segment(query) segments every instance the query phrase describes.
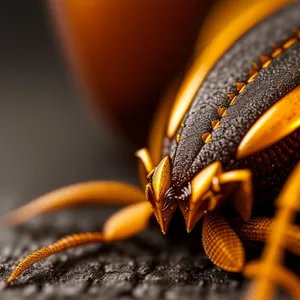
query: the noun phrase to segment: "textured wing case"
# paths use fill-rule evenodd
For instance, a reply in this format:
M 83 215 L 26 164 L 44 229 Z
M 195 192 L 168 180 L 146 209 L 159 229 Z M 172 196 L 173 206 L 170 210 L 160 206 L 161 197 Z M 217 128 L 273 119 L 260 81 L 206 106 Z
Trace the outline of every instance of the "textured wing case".
M 225 170 L 248 167 L 252 169 L 257 188 L 267 188 L 286 177 L 292 167 L 299 158 L 299 147 L 300 137 L 299 130 L 270 148 L 243 160 L 236 161 L 236 153 L 238 145 L 251 126 L 264 112 L 285 95 L 300 84 L 300 39 L 287 48 L 279 55 L 273 58 L 268 66 L 260 68 L 254 80 L 248 83 L 250 77 L 249 73 L 253 68 L 252 63 L 262 66 L 260 56 L 267 57 L 274 53 L 274 47 L 282 45 L 294 35 L 295 29 L 300 29 L 300 2 L 290 4 L 264 20 L 249 31 L 243 36 L 227 51 L 210 72 L 200 87 L 191 106 L 182 121 L 182 125 L 178 131 L 180 141 L 176 136 L 172 139 L 165 138 L 164 149 L 170 149 L 163 154 L 171 156 L 173 165 L 173 185 L 179 187 L 185 185 L 195 174 L 208 165 L 217 160 L 221 161 Z M 211 133 L 211 141 L 205 144 L 201 136 L 207 133 Z M 220 117 L 218 109 L 227 108 L 226 116 Z M 227 94 L 236 94 L 235 103 L 230 106 L 231 99 Z M 212 123 L 215 119 L 220 121 L 218 129 L 213 129 Z M 236 83 L 247 83 L 240 93 L 240 87 Z

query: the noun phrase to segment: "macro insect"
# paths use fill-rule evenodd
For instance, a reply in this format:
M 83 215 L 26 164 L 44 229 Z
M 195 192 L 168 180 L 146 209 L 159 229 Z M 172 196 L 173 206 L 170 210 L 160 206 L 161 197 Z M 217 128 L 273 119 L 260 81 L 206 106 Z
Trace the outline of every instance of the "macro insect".
M 139 162 L 139 176 L 145 195 L 140 189 L 123 183 L 98 181 L 78 184 L 63 188 L 41 197 L 10 214 L 7 219 L 8 224 L 19 224 L 36 215 L 72 205 L 89 203 L 127 205 L 106 222 L 102 232 L 80 233 L 62 239 L 27 256 L 16 268 L 8 280 L 8 284 L 33 264 L 53 254 L 68 248 L 90 243 L 107 242 L 128 238 L 147 228 L 150 217 L 154 214 L 163 233 L 167 232 L 170 220 L 177 207 L 181 210 L 186 224 L 186 228 L 189 233 L 199 220 L 203 220 L 202 239 L 205 252 L 214 264 L 229 272 L 242 272 L 245 262 L 245 253 L 240 237 L 263 241 L 267 239 L 273 220 L 265 217 L 251 217 L 253 206 L 255 211 L 253 215 L 259 215 L 260 206 L 272 207 L 271 203 L 279 193 L 280 189 L 300 159 L 300 3 L 296 2 L 284 6 L 274 12 L 253 11 L 245 26 L 238 26 L 225 28 L 196 60 L 187 75 L 171 107 L 158 116 L 150 141 L 149 150 L 145 148 L 136 152 Z M 296 228 L 286 237 L 285 248 L 300 255 L 299 240 Z M 231 219 L 238 220 L 239 226 L 229 223 Z

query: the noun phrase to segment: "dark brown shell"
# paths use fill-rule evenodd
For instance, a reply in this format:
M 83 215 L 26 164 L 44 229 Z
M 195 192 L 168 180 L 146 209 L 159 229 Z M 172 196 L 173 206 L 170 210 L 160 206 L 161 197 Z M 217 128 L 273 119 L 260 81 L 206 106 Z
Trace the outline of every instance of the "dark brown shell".
M 295 29 L 300 29 L 300 3 L 298 2 L 286 6 L 261 22 L 239 39 L 223 56 L 209 73 L 199 89 L 193 101 L 182 122 L 184 124 L 172 139 L 165 138 L 164 149 L 164 155 L 169 155 L 172 159 L 172 183 L 175 188 L 180 188 L 185 185 L 202 169 L 217 160 L 221 161 L 225 170 L 248 168 L 253 171 L 255 188 L 259 193 L 263 190 L 278 188 L 285 180 L 288 174 L 300 157 L 300 131 L 297 130 L 281 141 L 267 149 L 242 160 L 236 160 L 237 148 L 248 130 L 262 114 L 289 92 L 300 84 L 300 38 L 295 33 Z M 273 59 L 271 55 L 275 51 L 273 46 L 281 46 L 295 36 L 297 37 L 297 41 Z M 258 74 L 253 81 L 249 80 L 254 62 L 259 68 Z M 207 133 L 211 133 L 211 140 L 205 143 L 201 137 Z M 220 120 L 218 128 L 213 130 L 212 121 Z M 263 66 L 263 59 L 271 57 L 271 62 Z M 227 108 L 226 114 L 220 117 L 220 108 Z M 230 105 L 233 95 L 237 96 L 233 105 Z

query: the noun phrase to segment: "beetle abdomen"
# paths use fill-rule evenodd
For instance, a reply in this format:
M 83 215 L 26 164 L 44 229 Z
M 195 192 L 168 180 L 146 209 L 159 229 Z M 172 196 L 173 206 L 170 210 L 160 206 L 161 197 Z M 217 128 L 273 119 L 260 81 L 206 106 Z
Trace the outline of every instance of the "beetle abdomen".
M 300 29 L 300 3 L 295 3 L 287 6 L 263 21 L 249 31 L 228 50 L 209 73 L 199 89 L 191 106 L 183 119 L 184 126 L 177 131 L 181 139 L 175 138 L 165 142 L 172 145 L 170 153 L 173 163 L 172 179 L 173 185 L 179 187 L 183 185 L 204 167 L 217 160 L 221 161 L 225 169 L 236 168 L 236 153 L 238 145 L 251 126 L 264 112 L 285 95 L 300 84 L 300 33 L 295 34 L 295 29 Z M 284 166 L 293 165 L 295 159 L 299 159 L 298 132 L 290 136 L 293 142 L 284 141 L 268 152 L 275 162 L 280 150 L 285 155 Z M 264 170 L 270 170 L 267 162 L 272 160 L 263 160 Z M 259 158 L 252 167 L 258 169 Z M 272 185 L 272 178 L 268 181 Z M 274 50 L 274 46 L 280 47 Z M 257 172 L 258 175 L 264 172 Z
M 300 84 L 300 40 L 280 55 L 271 61 L 270 65 L 259 72 L 253 82 L 245 84 L 245 91 L 237 96 L 235 104 L 227 108 L 227 117 L 220 117 L 220 125 L 218 129 L 212 131 L 212 140 L 204 145 L 201 149 L 188 172 L 188 177 L 192 176 L 207 165 L 217 160 L 221 161 L 225 169 L 231 169 L 236 159 L 236 151 L 242 139 L 254 122 L 270 107 L 279 100 L 286 94 Z M 252 169 L 267 170 L 255 174 L 266 176 L 278 169 L 278 171 L 293 162 L 293 152 L 300 150 L 295 143 L 290 145 L 286 143 L 278 143 L 279 147 L 284 155 L 284 159 L 279 156 L 276 147 L 271 147 L 274 155 L 272 159 L 269 151 L 264 151 L 262 156 L 266 157 L 260 161 L 253 160 L 253 164 L 249 164 L 245 166 Z M 276 168 L 276 161 L 282 164 Z M 256 169 L 256 162 L 260 165 Z M 240 167 L 244 166 L 241 162 Z M 294 134 L 294 138 L 298 135 Z M 264 181 L 267 187 L 266 181 Z

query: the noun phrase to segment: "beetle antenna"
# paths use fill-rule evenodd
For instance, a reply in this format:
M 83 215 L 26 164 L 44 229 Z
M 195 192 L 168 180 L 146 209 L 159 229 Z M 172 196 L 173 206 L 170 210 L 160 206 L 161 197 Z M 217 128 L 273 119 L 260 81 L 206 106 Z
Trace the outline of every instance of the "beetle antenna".
M 42 248 L 32 253 L 26 257 L 20 262 L 11 275 L 7 281 L 7 286 L 11 282 L 31 266 L 37 262 L 41 261 L 41 260 L 54 254 L 70 248 L 72 248 L 87 244 L 101 242 L 103 241 L 103 234 L 99 232 L 87 232 L 89 233 L 84 233 L 71 235 L 63 238 L 59 240 L 51 245 L 47 247 Z
M 127 205 L 139 202 L 143 202 L 145 199 L 144 193 L 139 189 L 132 185 L 113 181 L 92 181 L 75 184 L 61 188 L 40 197 L 32 201 L 24 206 L 17 209 L 4 218 L 4 224 L 13 225 L 18 225 L 23 223 L 35 216 L 68 207 L 91 204 L 100 205 Z

